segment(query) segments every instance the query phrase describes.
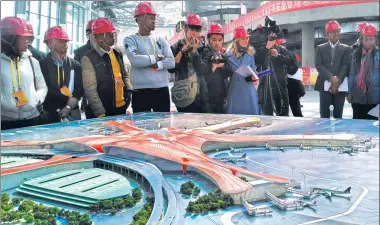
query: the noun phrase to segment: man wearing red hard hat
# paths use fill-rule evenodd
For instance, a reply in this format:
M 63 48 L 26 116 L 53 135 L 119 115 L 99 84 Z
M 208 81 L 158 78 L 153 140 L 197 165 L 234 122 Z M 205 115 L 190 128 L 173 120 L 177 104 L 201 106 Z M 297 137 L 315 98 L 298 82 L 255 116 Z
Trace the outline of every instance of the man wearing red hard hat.
M 176 67 L 168 71 L 175 74 L 175 80 L 174 85 L 171 91 L 172 99 L 173 102 L 176 106 L 178 112 L 184 112 L 201 113 L 208 112 L 208 100 L 207 85 L 204 77 L 203 71 L 199 70 L 200 66 L 200 55 L 199 51 L 201 46 L 200 36 L 203 24 L 203 23 L 199 15 L 193 14 L 188 14 L 185 29 L 185 37 L 170 47 L 175 57 Z M 185 89 L 191 90 L 189 93 L 183 90 Z M 193 83 L 197 83 L 200 85 L 193 85 Z
M 100 117 L 126 114 L 126 110 L 130 105 L 132 94 L 132 88 L 130 82 L 129 76 L 124 65 L 122 53 L 118 50 L 114 48 L 117 39 L 116 35 L 119 31 L 108 18 L 98 18 L 93 21 L 92 28 L 92 33 L 94 36 L 95 43 L 89 51 L 82 57 L 81 62 L 83 77 L 83 85 L 85 93 L 85 96 L 88 101 L 89 106 L 88 110 L 91 110 L 94 117 Z
M 173 54 L 167 41 L 164 37 L 154 37 L 151 33 L 155 28 L 155 24 L 157 13 L 150 2 L 140 2 L 135 9 L 135 18 L 139 28 L 137 33 L 125 38 L 124 43 L 127 55 L 131 64 L 131 80 L 133 88 L 132 108 L 134 112 L 154 111 L 157 112 L 170 112 L 170 98 L 168 84 L 168 71 L 166 70 L 173 68 L 175 65 Z
M 80 113 L 78 109 L 78 100 L 82 97 L 83 93 L 82 74 L 81 67 L 79 62 L 67 56 L 68 44 L 70 40 L 67 33 L 59 26 L 54 26 L 47 30 L 44 36 L 44 42 L 48 47 L 50 51 L 45 59 L 41 60 L 40 63 L 41 69 L 48 87 L 48 93 L 45 101 L 43 105 L 44 109 L 47 113 L 47 117 L 44 123 L 54 123 L 61 122 L 61 120 L 81 120 Z
M 31 52 L 33 57 L 39 61 L 45 58 L 46 58 L 46 53 L 43 52 L 33 47 L 32 45 L 34 41 L 34 36 L 34 32 L 33 27 L 31 23 L 27 22 L 27 27 L 29 31 L 29 33 L 33 34 L 30 38 L 28 50 Z
M 350 47 L 339 42 L 340 36 L 341 28 L 338 22 L 333 20 L 326 23 L 325 29 L 329 41 L 316 47 L 315 64 L 316 68 L 319 74 L 316 81 L 315 90 L 319 91 L 320 95 L 320 118 L 330 118 L 330 106 L 333 106 L 333 114 L 334 118 L 342 118 L 345 99 L 345 97 L 347 90 L 339 89 L 342 82 L 347 82 L 347 78 L 350 68 L 351 52 Z
M 379 75 L 380 53 L 379 47 L 376 44 L 377 29 L 375 25 L 371 24 L 366 24 L 361 30 L 361 41 L 358 47 L 353 54 L 348 85 L 349 89 L 349 93 L 347 97 L 348 102 L 352 103 L 353 115 L 353 119 L 365 119 L 378 120 L 379 116 L 372 116 L 367 113 L 380 104 L 380 100 Z
M 15 17 L 5 17 L 0 21 L 1 41 L 1 77 L 1 130 L 10 129 L 38 125 L 40 113 L 37 107 L 43 103 L 47 92 L 47 88 L 38 62 L 28 50 L 28 46 L 30 39 L 33 35 L 28 29 L 25 20 Z

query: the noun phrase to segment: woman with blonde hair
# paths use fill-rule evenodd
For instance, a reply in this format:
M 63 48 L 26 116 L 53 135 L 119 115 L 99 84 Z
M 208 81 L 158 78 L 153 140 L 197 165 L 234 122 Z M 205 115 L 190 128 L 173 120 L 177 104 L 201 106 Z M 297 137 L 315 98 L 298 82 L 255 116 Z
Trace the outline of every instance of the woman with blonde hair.
M 246 77 L 236 72 L 241 66 L 248 66 L 255 70 L 256 64 L 263 64 L 268 58 L 269 49 L 275 44 L 275 41 L 268 41 L 266 46 L 262 49 L 255 50 L 252 46 L 249 46 L 249 35 L 245 28 L 241 26 L 234 30 L 233 41 L 227 50 L 226 56 L 228 57 L 228 62 L 231 66 L 234 73 L 230 80 L 227 98 L 227 114 L 236 114 L 259 115 L 259 109 L 257 92 L 253 82 L 252 76 Z

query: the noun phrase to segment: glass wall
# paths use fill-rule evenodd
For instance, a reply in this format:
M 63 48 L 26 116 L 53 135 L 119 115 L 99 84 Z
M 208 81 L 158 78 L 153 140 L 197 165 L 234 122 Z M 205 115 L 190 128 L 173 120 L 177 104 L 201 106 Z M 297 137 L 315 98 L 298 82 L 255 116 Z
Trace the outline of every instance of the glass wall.
M 48 52 L 47 46 L 43 43 L 43 38 L 46 31 L 51 27 L 61 25 L 67 32 L 71 40 L 69 43 L 69 49 L 68 53 L 69 55 L 73 54 L 73 50 L 84 44 L 87 41 L 85 35 L 85 26 L 87 23 L 87 16 L 86 5 L 91 4 L 91 2 L 81 1 L 67 1 L 69 2 L 59 1 L 33 0 L 35 1 L 1 1 L 1 18 L 9 16 L 16 16 L 16 14 L 21 15 L 17 11 L 17 7 L 26 8 L 22 13 L 24 18 L 32 24 L 35 35 L 35 40 L 32 45 L 41 51 Z M 91 19 L 99 17 L 97 12 L 91 10 L 92 12 L 88 14 Z M 60 13 L 67 11 L 60 19 Z M 65 23 L 59 24 L 61 21 L 66 21 Z

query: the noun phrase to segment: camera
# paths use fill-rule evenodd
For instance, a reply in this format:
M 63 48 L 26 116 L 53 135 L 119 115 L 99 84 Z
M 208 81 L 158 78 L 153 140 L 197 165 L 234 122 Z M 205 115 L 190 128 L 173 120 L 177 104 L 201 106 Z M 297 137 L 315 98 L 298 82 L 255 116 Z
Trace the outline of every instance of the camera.
M 226 63 L 227 62 L 227 58 L 223 57 L 213 56 L 211 58 L 211 63 L 214 64 Z
M 272 41 L 277 39 L 284 38 L 287 36 L 288 30 L 286 29 L 281 29 L 277 24 L 276 26 L 276 21 L 271 18 L 268 15 L 265 19 L 265 26 L 256 29 L 249 32 L 250 37 L 249 40 L 250 45 L 254 47 L 255 49 L 259 49 L 266 46 L 267 40 Z M 275 37 L 269 35 L 273 33 L 277 35 Z

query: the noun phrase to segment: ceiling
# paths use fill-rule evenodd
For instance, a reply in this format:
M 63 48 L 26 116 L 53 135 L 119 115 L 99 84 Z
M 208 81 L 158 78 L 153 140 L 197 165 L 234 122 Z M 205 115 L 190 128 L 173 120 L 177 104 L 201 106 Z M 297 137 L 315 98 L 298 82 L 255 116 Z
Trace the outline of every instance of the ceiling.
M 187 0 L 183 1 L 150 1 L 154 6 L 159 15 L 156 20 L 156 27 L 165 28 L 175 27 L 176 23 L 183 20 L 182 12 L 188 12 L 187 8 L 190 8 L 192 13 L 197 13 L 209 11 L 213 11 L 220 8 L 239 8 L 241 3 L 245 5 L 248 8 L 253 8 L 252 6 L 257 4 L 260 1 L 216 1 L 194 0 Z M 92 9 L 97 10 L 104 10 L 107 18 L 109 18 L 121 28 L 131 28 L 136 27 L 134 16 L 134 12 L 136 5 L 143 1 L 110 0 L 105 1 L 92 1 Z

